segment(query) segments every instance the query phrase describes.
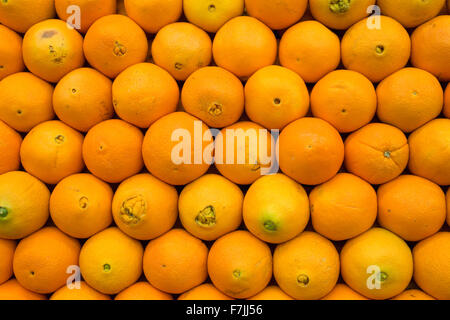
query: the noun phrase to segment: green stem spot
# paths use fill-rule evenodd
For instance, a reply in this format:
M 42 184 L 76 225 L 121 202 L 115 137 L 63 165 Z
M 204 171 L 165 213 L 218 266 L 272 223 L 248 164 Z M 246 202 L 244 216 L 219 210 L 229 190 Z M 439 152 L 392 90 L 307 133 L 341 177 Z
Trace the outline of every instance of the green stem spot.
M 391 152 L 389 151 L 385 151 L 384 154 L 385 159 L 386 158 L 390 158 L 391 154 Z
M 300 286 L 305 287 L 308 285 L 309 281 L 310 281 L 308 276 L 304 274 L 302 274 L 297 277 L 297 281 Z
M 111 266 L 109 264 L 105 264 L 103 265 L 103 269 L 106 273 L 107 272 L 111 271 Z
M 195 222 L 199 225 L 203 227 L 211 227 L 215 225 L 216 223 L 216 216 L 214 207 L 210 205 L 201 210 L 198 214 L 195 219 Z
M 269 231 L 275 231 L 277 230 L 277 226 L 276 223 L 275 223 L 271 220 L 268 220 L 264 221 L 264 228 Z
M 380 272 L 380 281 L 383 282 L 387 280 L 388 276 L 388 274 L 384 272 Z
M 344 13 L 348 11 L 350 7 L 350 4 L 351 0 L 330 0 L 329 9 L 334 13 Z
M 6 218 L 8 214 L 9 213 L 7 208 L 3 207 L 0 207 L 0 218 Z

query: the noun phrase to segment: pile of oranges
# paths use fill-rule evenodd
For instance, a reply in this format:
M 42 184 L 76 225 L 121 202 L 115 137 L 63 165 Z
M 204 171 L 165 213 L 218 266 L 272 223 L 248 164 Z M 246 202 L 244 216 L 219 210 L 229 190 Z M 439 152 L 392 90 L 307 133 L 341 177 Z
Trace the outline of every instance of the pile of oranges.
M 0 2 L 0 226 L 0 299 L 118 299 L 168 300 L 237 299 L 274 300 L 450 299 L 450 86 L 450 0 L 228 0 L 4 0 Z

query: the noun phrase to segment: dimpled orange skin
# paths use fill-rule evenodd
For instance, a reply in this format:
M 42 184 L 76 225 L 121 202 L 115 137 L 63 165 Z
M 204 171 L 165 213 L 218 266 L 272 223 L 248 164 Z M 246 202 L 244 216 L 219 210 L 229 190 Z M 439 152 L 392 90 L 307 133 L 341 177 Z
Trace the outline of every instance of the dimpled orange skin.
M 59 119 L 73 128 L 82 132 L 86 132 L 95 125 L 113 117 L 114 112 L 111 93 L 112 81 L 101 73 L 91 68 L 80 68 L 69 73 L 62 78 L 55 87 L 53 95 L 53 107 L 55 112 Z
M 184 112 L 176 112 L 165 116 L 156 121 L 149 129 L 145 135 L 142 147 L 142 152 L 145 164 L 147 168 L 154 176 L 167 183 L 174 185 L 184 185 L 202 176 L 208 169 L 210 164 L 205 161 L 203 155 L 207 153 L 211 154 L 212 150 L 211 145 L 212 141 L 212 137 L 207 126 L 196 118 Z M 183 153 L 183 149 L 191 151 L 191 157 Z M 161 141 L 166 141 L 162 145 Z
M 205 244 L 182 229 L 173 229 L 160 237 L 149 242 L 145 250 L 143 261 L 144 267 L 144 273 L 147 279 L 152 285 L 158 289 L 168 293 L 179 294 L 191 289 L 203 283 L 207 277 L 207 263 L 208 249 Z
M 11 171 L 15 171 L 19 169 L 20 165 L 20 148 L 22 141 L 22 137 L 16 131 L 0 120 L 0 135 L 2 138 L 0 141 L 0 153 L 2 156 L 0 159 L 0 174 L 2 174 Z
M 60 121 L 55 120 L 42 123 L 33 128 L 24 139 L 20 150 L 21 162 L 26 171 L 48 184 L 55 184 L 69 175 L 81 172 L 84 167 L 82 156 L 82 152 L 83 136 L 78 132 Z
M 49 213 L 48 202 L 49 204 L 50 193 L 46 185 L 36 178 L 25 172 L 21 171 L 13 171 L 0 175 L 0 237 L 4 239 L 21 239 L 40 229 L 45 224 L 48 219 Z
M 341 0 L 337 1 L 333 0 L 310 0 L 309 3 L 312 16 L 326 25 L 331 28 L 341 30 L 346 29 L 358 21 L 359 21 L 368 15 L 367 8 L 375 4 L 376 0 Z
M 143 164 L 141 151 L 143 138 L 142 132 L 137 128 L 121 120 L 115 119 L 102 122 L 91 128 L 85 137 L 83 145 L 83 158 L 89 171 L 100 179 L 110 183 L 118 183 L 129 177 L 134 175 L 141 171 Z
M 228 234 L 216 240 L 210 250 L 208 258 L 208 273 L 215 287 L 227 295 L 234 298 L 240 299 L 252 297 L 263 290 L 270 281 L 272 274 L 272 255 L 269 246 L 257 238 L 247 231 L 240 230 Z
M 0 95 L 3 99 L 0 99 L 0 120 L 2 120 L 12 128 L 21 132 L 29 132 L 33 127 L 42 122 L 53 119 L 54 115 L 52 104 L 53 87 L 48 83 L 32 74 L 28 72 L 21 72 L 9 76 L 3 79 L 0 83 Z
M 148 63 L 139 63 L 128 68 L 118 75 L 113 84 L 112 89 L 114 108 L 118 116 L 124 120 L 140 128 L 147 128 L 158 119 L 176 110 L 180 95 L 178 85 L 168 72 L 154 64 Z
M 361 73 L 373 82 L 379 82 L 394 72 L 399 70 L 405 66 L 410 58 L 411 50 L 411 41 L 408 33 L 401 24 L 389 17 L 384 16 L 380 16 L 380 28 L 373 28 L 369 29 L 367 19 L 358 22 L 348 29 L 342 38 L 341 47 L 341 51 L 342 61 L 346 69 L 353 70 Z
M 412 44 L 412 50 L 411 61 L 414 66 L 432 73 L 441 81 L 450 82 L 450 64 L 447 62 L 450 61 L 450 15 L 441 15 L 427 22 L 415 29 L 411 36 Z
M 418 243 L 413 249 L 414 263 L 414 280 L 419 287 L 427 293 L 435 298 L 442 300 L 450 300 L 450 294 L 450 232 L 439 232 L 434 235 Z
M 393 298 L 390 300 L 436 300 L 436 299 L 420 290 L 414 289 L 409 289 L 411 290 L 407 290 Z
M 50 198 L 50 212 L 52 220 L 59 229 L 71 236 L 77 238 L 88 238 L 100 231 L 108 227 L 112 222 L 111 207 L 111 203 L 113 196 L 113 191 L 109 185 L 94 176 L 90 174 L 83 173 L 69 176 L 59 182 L 54 189 Z
M 263 126 L 268 129 L 282 129 L 291 122 L 305 116 L 309 108 L 309 92 L 302 78 L 289 69 L 279 66 L 269 66 L 261 69 L 254 73 L 248 80 L 245 86 L 245 109 L 246 113 L 251 120 Z
M 111 300 L 111 297 L 107 295 L 101 293 L 91 287 L 84 281 L 79 281 L 80 288 L 76 288 L 76 287 L 72 289 L 65 285 L 56 291 L 51 295 L 50 300 L 68 300 L 72 301 L 81 300 Z M 71 284 L 74 286 L 76 284 Z
M 443 102 L 443 93 L 441 85 L 437 79 L 429 72 L 415 68 L 406 68 L 396 72 L 383 80 L 377 87 L 378 104 L 377 113 L 378 117 L 381 121 L 395 126 L 406 132 L 411 132 L 418 128 L 429 121 L 439 116 L 442 110 Z
M 178 214 L 177 209 L 178 195 L 175 188 L 167 184 L 148 174 L 140 174 L 129 178 L 121 183 L 115 193 L 112 204 L 112 208 L 113 216 L 117 226 L 125 233 L 134 238 L 141 240 L 148 240 L 153 239 L 170 230 L 175 223 Z
M 252 17 L 244 16 L 240 16 L 230 20 L 219 29 L 213 41 L 213 53 L 214 59 L 217 65 L 226 69 L 241 78 L 246 78 L 250 76 L 259 69 L 274 63 L 277 55 L 277 42 L 273 33 L 268 27 L 258 20 Z
M 272 164 L 273 160 L 272 150 L 273 138 L 268 130 L 257 124 L 247 121 L 242 121 L 225 128 L 220 133 L 216 138 L 215 143 L 215 165 L 221 174 L 236 184 L 246 185 L 252 183 L 262 175 L 263 170 L 269 170 Z M 230 149 L 234 155 L 228 153 Z
M 179 296 L 177 300 L 234 300 L 234 299 L 224 294 L 216 288 L 211 284 L 205 283 L 190 290 L 186 292 Z
M 338 67 L 340 60 L 340 41 L 336 34 L 317 21 L 303 21 L 293 26 L 286 31 L 281 39 L 279 47 L 279 56 L 281 65 L 294 71 L 300 75 L 306 82 L 315 83 L 328 73 L 334 70 Z
M 352 238 L 366 231 L 373 226 L 377 216 L 377 196 L 375 191 L 371 185 L 357 176 L 346 173 L 340 173 L 327 182 L 313 189 L 310 195 L 311 216 L 314 229 L 322 235 L 334 241 L 340 241 Z
M 108 15 L 97 20 L 89 29 L 84 38 L 83 48 L 86 58 L 90 65 L 110 78 L 114 78 L 121 72 L 131 65 L 146 61 L 148 50 L 148 44 L 146 36 L 144 32 L 134 21 L 127 17 L 122 15 Z
M 247 299 L 248 300 L 257 300 L 261 301 L 266 300 L 296 300 L 291 297 L 285 293 L 277 286 L 268 286 L 262 291 L 256 295 L 252 297 Z
M 408 167 L 413 174 L 426 178 L 442 186 L 450 185 L 450 148 L 448 148 L 450 141 L 450 119 L 435 119 L 418 129 L 409 136 L 410 154 L 410 159 Z
M 448 189 L 446 194 L 447 208 L 447 223 L 450 227 L 450 186 L 449 189 Z
M 192 73 L 198 69 L 209 65 L 212 58 L 212 43 L 211 39 L 207 33 L 193 24 L 182 22 L 178 22 L 163 27 L 157 34 L 152 43 L 151 49 L 153 58 L 156 64 L 168 71 L 176 80 L 186 80 Z
M 0 80 L 11 74 L 23 71 L 25 68 L 23 61 L 22 54 L 22 37 L 10 29 L 5 26 L 0 25 L 0 39 L 9 45 L 0 47 Z
M 0 6 L 0 23 L 16 31 L 17 32 L 24 33 L 32 26 L 41 21 L 52 18 L 55 16 L 54 0 L 48 0 L 36 1 L 32 0 L 16 1 L 7 1 L 1 1 Z
M 190 113 L 205 122 L 208 126 L 216 128 L 222 128 L 230 125 L 239 120 L 244 110 L 244 88 L 241 81 L 230 72 L 222 68 L 213 66 L 209 66 L 200 69 L 191 74 L 184 84 L 181 93 L 182 104 L 186 112 Z
M 148 33 L 156 33 L 164 26 L 177 21 L 180 17 L 182 13 L 182 0 L 124 0 L 127 15 L 135 21 Z
M 125 289 L 115 296 L 114 300 L 173 300 L 173 297 L 169 294 L 161 291 L 155 288 L 147 282 L 141 281 L 142 282 L 137 282 L 129 287 Z
M 36 293 L 22 287 L 16 279 L 12 279 L 0 285 L 0 300 L 47 300 L 47 297 L 44 295 Z
M 313 232 L 305 231 L 295 238 L 276 247 L 273 258 L 274 260 L 274 277 L 281 289 L 289 295 L 296 299 L 303 300 L 312 300 L 321 298 L 330 292 L 335 286 L 339 276 L 339 255 L 332 242 L 321 236 Z
M 76 11 L 71 11 L 67 12 L 70 6 L 78 6 L 81 12 L 80 23 L 80 27 L 79 31 L 82 33 L 86 33 L 90 26 L 100 17 L 116 13 L 117 1 L 115 0 L 98 0 L 94 1 L 90 0 L 55 0 L 55 5 L 56 11 L 60 19 L 68 22 L 73 23 L 73 19 L 69 19 Z
M 450 85 L 447 84 L 444 97 L 444 110 L 443 108 L 444 115 L 445 117 L 450 118 Z
M 215 240 L 225 234 L 235 230 L 241 225 L 242 219 L 242 204 L 244 196 L 243 193 L 239 187 L 224 177 L 216 174 L 207 174 L 187 185 L 181 192 L 178 205 L 179 216 L 184 228 L 193 235 L 199 239 L 208 241 Z
M 13 259 L 16 246 L 16 242 L 12 240 L 0 239 L 0 255 L 2 258 L 0 261 L 0 285 L 10 279 L 13 273 Z
M 81 273 L 84 279 L 91 287 L 104 294 L 116 294 L 133 284 L 138 280 L 142 273 L 142 263 L 143 251 L 142 244 L 138 241 L 129 237 L 114 226 L 96 234 L 87 240 L 82 247 L 79 260 Z
M 328 74 L 316 83 L 311 93 L 311 109 L 314 116 L 322 119 L 330 123 L 341 133 L 353 132 L 367 124 L 372 120 L 376 112 L 377 106 L 377 97 L 375 89 L 372 83 L 364 76 L 357 72 L 349 70 L 336 70 Z
M 340 301 L 347 300 L 370 300 L 356 292 L 346 285 L 344 284 L 337 284 L 333 290 L 327 295 L 320 300 L 342 300 Z
M 273 1 L 245 0 L 245 5 L 247 13 L 251 16 L 260 20 L 272 29 L 279 30 L 284 29 L 292 25 L 301 19 L 306 10 L 308 2 L 307 0 L 284 0 L 275 2 Z
M 337 131 L 329 124 L 323 120 L 315 118 L 302 118 L 288 125 L 281 133 L 278 141 L 279 145 L 279 162 L 281 170 L 286 174 L 301 184 L 316 185 L 323 183 L 332 178 L 340 169 L 344 159 L 344 145 L 341 137 Z
M 83 37 L 75 30 L 68 28 L 66 22 L 54 19 L 41 22 L 31 27 L 24 36 L 23 43 L 23 57 L 26 67 L 33 73 L 43 79 L 50 82 L 56 83 L 65 75 L 69 72 L 75 69 L 83 66 L 85 61 L 82 48 L 83 44 Z
M 409 147 L 407 139 L 405 135 L 400 129 L 386 124 L 376 123 L 371 123 L 348 136 L 345 142 L 345 166 L 348 171 L 362 178 L 372 184 L 383 184 L 399 176 L 407 166 L 409 157 Z
M 44 294 L 52 293 L 65 284 L 68 276 L 67 271 L 68 267 L 78 265 L 78 260 L 80 252 L 80 243 L 76 240 L 68 236 L 55 227 L 46 227 L 23 239 L 18 244 L 14 256 L 13 267 L 15 276 L 21 285 L 34 292 Z
M 441 188 L 436 184 L 426 179 L 411 175 L 403 175 L 379 187 L 377 192 L 379 208 L 378 215 L 378 220 L 381 226 L 395 233 L 407 241 L 419 241 L 432 235 L 439 231 L 444 224 L 446 219 L 446 202 L 445 195 Z

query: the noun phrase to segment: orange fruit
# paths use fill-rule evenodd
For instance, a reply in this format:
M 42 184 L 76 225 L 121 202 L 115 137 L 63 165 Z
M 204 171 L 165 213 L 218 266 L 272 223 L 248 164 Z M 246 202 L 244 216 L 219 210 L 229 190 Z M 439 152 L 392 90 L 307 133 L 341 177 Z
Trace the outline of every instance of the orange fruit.
M 317 20 L 321 22 L 330 28 L 343 30 L 348 28 L 355 23 L 366 17 L 368 14 L 367 10 L 370 5 L 375 5 L 376 0 L 310 0 L 309 4 L 312 16 Z
M 117 0 L 94 0 L 96 1 L 89 0 L 55 0 L 55 5 L 56 11 L 60 19 L 68 22 L 73 24 L 73 20 L 69 18 L 75 13 L 69 10 L 70 6 L 78 6 L 81 13 L 80 18 L 80 25 L 79 32 L 86 33 L 90 26 L 98 19 L 104 16 L 116 13 L 116 8 Z
M 0 238 L 7 239 L 20 239 L 25 237 L 39 229 L 46 223 L 49 215 L 49 204 L 50 193 L 47 187 L 41 181 L 27 173 L 22 171 L 13 171 L 0 175 Z
M 379 228 L 374 228 L 346 242 L 341 252 L 341 274 L 346 284 L 359 293 L 369 298 L 378 300 L 391 298 L 404 291 L 409 284 L 411 280 L 413 272 L 413 261 L 411 251 L 406 243 L 400 238 L 389 231 Z
M 340 241 L 352 238 L 366 231 L 372 227 L 377 217 L 377 196 L 375 191 L 370 184 L 358 177 L 347 173 L 340 173 L 330 180 L 321 185 L 314 188 L 310 194 L 311 217 L 313 226 L 316 232 L 334 241 Z
M 145 250 L 143 261 L 144 267 L 144 272 L 147 279 L 152 285 L 158 289 L 168 293 L 179 294 L 191 289 L 199 285 L 205 281 L 207 276 L 207 262 L 208 250 L 205 244 L 182 229 L 173 229 L 160 237 L 149 242 Z
M 55 292 L 51 295 L 50 300 L 68 300 L 72 301 L 79 300 L 111 300 L 111 297 L 101 293 L 96 290 L 92 288 L 84 281 L 79 282 L 80 287 L 71 289 L 66 285 L 62 287 Z
M 308 2 L 307 0 L 284 0 L 276 2 L 271 1 L 249 0 L 245 0 L 246 11 L 249 15 L 258 19 L 264 23 L 269 27 L 276 30 L 284 29 L 292 25 L 301 19 L 306 10 Z
M 244 196 L 240 188 L 227 179 L 219 175 L 213 174 L 207 174 L 185 186 L 181 193 L 178 204 L 178 209 L 181 222 L 186 230 L 196 237 L 200 239 L 208 241 L 215 240 L 225 234 L 235 230 L 239 227 L 242 221 L 242 205 Z
M 26 67 L 34 74 L 47 81 L 56 83 L 65 75 L 74 69 L 82 67 L 85 61 L 82 48 L 83 42 L 82 36 L 75 30 L 68 28 L 66 22 L 56 19 L 52 19 L 37 23 L 30 28 L 24 36 L 23 43 L 23 57 Z
M 445 4 L 445 0 L 430 1 L 414 0 L 413 1 L 409 0 L 392 1 L 388 0 L 380 0 L 376 3 L 380 8 L 382 13 L 395 19 L 407 28 L 414 28 L 431 19 L 438 15 Z
M 213 45 L 213 52 L 214 60 L 217 65 L 233 73 L 239 77 L 245 78 L 250 76 L 259 69 L 274 63 L 277 55 L 277 42 L 273 33 L 268 27 L 258 20 L 252 17 L 244 16 L 240 16 L 230 20 L 221 27 L 214 38 Z M 239 51 L 239 55 L 234 54 Z
M 273 286 L 268 286 L 262 291 L 256 295 L 252 297 L 247 299 L 248 300 L 261 300 L 259 301 L 266 300 L 294 300 L 294 299 L 285 293 L 277 286 L 271 285 Z
M 165 115 L 175 111 L 179 100 L 179 89 L 175 80 L 163 69 L 151 63 L 140 63 L 127 68 L 118 75 L 113 84 L 112 89 L 114 108 L 118 116 L 124 120 L 136 126 L 143 128 L 147 128 L 154 122 Z
M 411 290 L 407 290 L 393 298 L 390 300 L 437 300 L 422 291 L 415 289 L 409 289 Z
M 208 273 L 215 287 L 230 297 L 241 299 L 251 297 L 262 291 L 268 284 L 272 276 L 272 255 L 269 246 L 257 238 L 247 231 L 236 231 L 223 236 L 215 241 L 210 250 L 208 258 Z
M 14 130 L 7 125 L 7 124 L 0 120 L 0 135 L 2 138 L 0 141 L 0 153 L 2 156 L 0 159 L 0 174 L 6 173 L 6 172 L 18 170 L 20 166 L 20 148 L 22 141 L 22 137 Z
M 66 235 L 54 227 L 46 227 L 19 241 L 14 256 L 13 264 L 14 274 L 19 283 L 27 289 L 37 293 L 46 294 L 54 292 L 65 284 L 68 277 L 67 271 L 68 267 L 78 265 L 78 259 L 80 251 L 80 245 L 78 241 Z
M 450 227 L 450 186 L 449 189 L 448 189 L 446 194 L 447 210 L 447 223 Z
M 182 0 L 125 0 L 124 2 L 127 15 L 135 21 L 148 33 L 156 33 L 163 27 L 178 20 L 182 13 Z
M 12 279 L 0 285 L 0 300 L 47 300 L 46 296 L 41 294 L 36 293 L 22 287 L 16 279 Z
M 244 110 L 244 88 L 240 80 L 230 72 L 220 67 L 211 66 L 202 68 L 192 73 L 184 83 L 181 94 L 182 102 L 185 111 L 205 122 L 208 126 L 216 128 L 222 128 L 231 125 L 239 120 Z
M 303 118 L 293 122 L 286 127 L 281 133 L 278 141 L 279 145 L 279 162 L 281 170 L 287 175 L 299 182 L 303 184 L 314 185 L 320 184 L 332 178 L 339 171 L 344 159 L 344 145 L 338 132 L 329 124 L 323 120 L 315 118 Z
M 90 174 L 83 173 L 69 176 L 60 181 L 56 186 L 53 191 L 50 198 L 50 212 L 52 220 L 59 229 L 71 236 L 77 238 L 88 238 L 109 226 L 112 222 L 111 207 L 113 192 L 110 186 L 104 182 Z
M 450 118 L 450 85 L 447 84 L 445 92 L 444 101 L 444 116 L 448 118 Z
M 311 92 L 311 109 L 314 117 L 320 118 L 328 122 L 336 128 L 339 132 L 344 133 L 352 132 L 371 122 L 376 112 L 377 106 L 377 97 L 375 89 L 372 83 L 364 76 L 357 72 L 349 70 L 336 70 L 328 74 L 318 81 Z
M 227 296 L 220 291 L 211 284 L 207 283 L 196 287 L 182 294 L 178 298 L 178 300 L 230 300 L 234 300 Z
M 82 171 L 84 167 L 82 156 L 82 151 L 83 137 L 80 133 L 61 122 L 56 120 L 41 123 L 32 129 L 25 137 L 21 146 L 20 155 L 22 164 L 26 171 L 48 184 L 55 184 L 64 178 L 68 176 Z
M 328 73 L 334 70 L 338 67 L 340 60 L 340 41 L 337 35 L 320 23 L 316 21 L 305 21 L 297 24 L 288 29 L 282 36 L 279 47 L 279 57 L 281 65 L 290 69 L 297 73 L 307 82 L 316 82 Z
M 0 6 L 0 23 L 20 33 L 24 33 L 32 26 L 41 21 L 54 17 L 55 13 L 55 9 L 54 0 L 44 0 L 37 2 L 32 0 L 14 1 L 7 1 L 1 1 Z
M 167 183 L 174 185 L 184 185 L 202 176 L 208 169 L 210 165 L 204 158 L 205 153 L 212 152 L 211 144 L 212 142 L 212 136 L 207 126 L 199 120 L 192 116 L 184 112 L 175 112 L 165 116 L 154 122 L 145 135 L 142 148 L 142 152 L 145 164 L 147 168 L 153 175 Z
M 279 66 L 269 66 L 261 69 L 254 73 L 248 80 L 245 86 L 245 109 L 246 113 L 250 119 L 268 129 L 281 129 L 293 121 L 305 116 L 309 108 L 309 95 L 308 90 L 302 78 L 292 71 L 286 68 Z
M 0 99 L 0 119 L 14 129 L 21 132 L 28 132 L 35 126 L 40 123 L 45 121 L 50 120 L 54 117 L 54 112 L 52 106 L 53 87 L 48 83 L 28 72 L 20 72 L 9 76 L 3 79 L 0 83 L 0 95 L 3 99 Z
M 183 11 L 188 21 L 208 32 L 214 33 L 218 31 L 223 24 L 235 17 L 243 15 L 244 9 L 244 0 L 233 0 L 229 1 L 215 0 L 183 0 Z
M 423 290 L 435 298 L 442 300 L 449 300 L 450 298 L 450 242 L 450 232 L 438 232 L 432 236 L 418 243 L 413 249 L 414 263 L 414 279 L 417 285 Z
M 372 123 L 363 127 L 349 136 L 345 142 L 345 166 L 348 171 L 362 178 L 372 184 L 383 184 L 399 176 L 407 166 L 409 157 L 409 148 L 407 139 L 404 133 L 397 128 L 386 124 L 378 123 Z
M 219 172 L 224 176 L 235 183 L 244 185 L 252 183 L 262 175 L 264 170 L 269 170 L 274 160 L 272 152 L 274 139 L 268 130 L 252 122 L 242 121 L 223 129 L 216 138 L 215 143 L 215 165 Z
M 178 22 L 163 27 L 157 34 L 152 43 L 151 52 L 155 63 L 166 70 L 177 80 L 185 80 L 195 71 L 200 68 L 210 64 L 212 57 L 212 42 L 208 34 L 203 30 L 192 24 L 184 22 Z
M 3 41 L 9 45 L 3 46 L 0 50 L 0 81 L 4 78 L 9 75 L 23 71 L 25 68 L 23 61 L 22 54 L 22 37 L 20 36 L 12 30 L 0 24 L 0 36 Z
M 173 300 L 173 297 L 169 294 L 163 292 L 155 288 L 147 282 L 141 281 L 142 282 L 137 282 L 129 287 L 125 289 L 118 294 L 116 296 L 114 300 Z
M 409 169 L 414 174 L 428 179 L 440 185 L 450 185 L 450 148 L 448 148 L 450 139 L 450 119 L 435 119 L 415 131 L 409 136 L 410 154 Z
M 86 58 L 90 65 L 110 78 L 114 78 L 121 72 L 131 65 L 145 61 L 148 53 L 148 44 L 146 36 L 143 30 L 132 20 L 125 16 L 116 14 L 102 17 L 93 23 L 86 34 L 84 39 L 83 48 Z
M 175 188 L 157 179 L 149 174 L 140 174 L 129 178 L 121 183 L 115 193 L 112 204 L 112 210 L 114 219 L 117 226 L 126 234 L 136 239 L 143 240 L 153 239 L 170 230 L 173 226 L 177 218 L 177 207 L 178 195 Z
M 342 55 L 342 61 L 346 69 L 357 71 L 363 74 L 373 82 L 379 82 L 394 72 L 399 70 L 405 66 L 409 59 L 411 51 L 411 42 L 408 33 L 400 23 L 389 17 L 383 16 L 379 16 L 380 28 L 369 27 L 370 21 L 366 19 L 359 21 L 346 31 L 342 39 L 341 53 Z
M 141 151 L 142 147 L 143 135 L 140 130 L 124 121 L 116 119 L 112 119 L 100 123 L 91 128 L 85 138 L 83 145 L 83 157 L 89 171 L 99 178 L 110 183 L 117 183 L 122 181 L 129 177 L 134 175 L 141 171 L 143 164 Z
M 415 68 L 406 68 L 396 72 L 383 80 L 377 87 L 378 105 L 377 111 L 378 117 L 381 121 L 395 126 L 406 132 L 411 132 L 438 116 L 441 112 L 443 104 L 443 93 L 442 88 L 438 80 L 430 72 Z
M 367 298 L 363 296 L 351 289 L 351 288 L 344 284 L 337 284 L 333 290 L 327 295 L 320 300 L 342 300 L 340 301 L 347 300 L 368 300 Z
M 116 294 L 133 284 L 138 280 L 142 273 L 142 266 L 143 248 L 140 242 L 129 237 L 117 228 L 111 227 L 96 234 L 88 239 L 82 247 L 79 260 L 81 273 L 84 279 L 91 287 L 104 294 Z
M 0 285 L 10 279 L 13 273 L 13 260 L 14 254 L 16 247 L 16 242 L 12 240 L 0 239 L 0 255 L 2 258 L 0 262 Z
M 450 15 L 441 15 L 423 24 L 415 29 L 411 36 L 412 46 L 412 50 L 411 61 L 414 66 L 432 73 L 442 81 L 450 82 L 450 65 L 448 62 L 450 59 Z
M 290 178 L 282 174 L 276 174 L 261 177 L 252 184 L 245 195 L 243 206 L 243 216 L 245 224 L 248 230 L 261 240 L 271 243 L 281 243 L 289 240 L 295 237 L 303 231 L 308 223 L 310 214 L 308 197 L 302 186 Z
M 377 192 L 379 209 L 378 214 L 378 220 L 381 226 L 395 233 L 407 241 L 419 241 L 432 235 L 439 231 L 445 222 L 446 218 L 446 203 L 445 194 L 439 186 L 429 180 L 419 177 L 411 175 L 403 175 L 379 187 Z
M 282 290 L 293 298 L 301 300 L 313 300 L 322 298 L 330 292 L 335 286 L 339 276 L 339 255 L 332 242 L 321 236 L 315 233 L 307 231 L 302 233 L 295 238 L 276 247 L 273 258 L 274 260 L 274 275 L 275 279 Z
M 65 75 L 58 83 L 55 88 L 53 95 L 53 107 L 55 112 L 59 119 L 68 125 L 79 131 L 86 132 L 95 125 L 113 117 L 114 112 L 111 93 L 112 83 L 110 79 L 94 69 L 88 68 L 79 68 Z

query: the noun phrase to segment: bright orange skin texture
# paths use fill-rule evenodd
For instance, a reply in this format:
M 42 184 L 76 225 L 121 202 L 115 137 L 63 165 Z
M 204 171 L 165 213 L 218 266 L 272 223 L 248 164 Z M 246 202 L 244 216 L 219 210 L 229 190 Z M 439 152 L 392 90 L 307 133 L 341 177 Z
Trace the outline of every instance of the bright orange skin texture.
M 446 194 L 447 208 L 447 223 L 450 227 L 450 186 L 449 189 L 448 189 Z
M 155 288 L 147 282 L 141 281 L 142 282 L 137 282 L 129 287 L 125 289 L 118 294 L 116 296 L 114 300 L 173 300 L 173 297 L 169 294 L 161 291 Z
M 22 51 L 22 37 L 16 33 L 12 30 L 3 25 L 0 25 L 0 37 L 3 42 L 8 44 L 0 48 L 0 66 L 2 66 L 0 69 L 0 81 L 7 76 L 24 70 L 25 66 L 23 62 Z
M 184 293 L 178 297 L 178 300 L 233 300 L 233 298 L 227 296 L 220 291 L 211 284 L 207 283 L 196 287 Z
M 16 131 L 0 120 L 0 135 L 2 138 L 0 141 L 0 153 L 2 156 L 0 159 L 0 174 L 6 173 L 6 172 L 18 170 L 20 166 L 20 148 L 22 141 L 22 137 Z
M 414 289 L 409 289 L 411 290 L 407 290 L 393 298 L 390 300 L 436 300 L 436 299 L 420 290 Z
M 369 300 L 369 299 L 360 294 L 353 290 L 351 288 L 344 284 L 337 284 L 333 290 L 327 295 L 320 300 Z
M 444 101 L 444 116 L 448 118 L 450 118 L 450 85 L 447 84 L 445 92 Z
M 54 0 L 44 0 L 40 1 L 28 0 L 22 1 L 2 1 L 0 4 L 0 23 L 20 33 L 24 33 L 31 27 L 37 23 L 44 20 L 53 18 L 55 15 L 55 11 Z
M 285 293 L 277 286 L 268 286 L 262 291 L 256 295 L 250 298 L 247 299 L 250 300 L 261 300 L 259 301 L 266 300 L 294 300 L 294 299 Z
M 49 300 L 67 300 L 71 301 L 80 300 L 111 300 L 111 297 L 107 295 L 101 293 L 91 287 L 86 283 L 86 282 L 82 281 L 79 283 L 80 287 L 78 290 L 77 288 L 71 289 L 65 285 L 52 294 Z
M 0 285 L 0 300 L 47 300 L 47 296 L 33 292 L 23 287 L 19 283 L 16 279 L 12 279 Z
M 16 247 L 16 242 L 12 240 L 0 239 L 0 255 L 2 258 L 0 261 L 0 285 L 10 279 L 13 273 L 13 260 L 14 254 Z

